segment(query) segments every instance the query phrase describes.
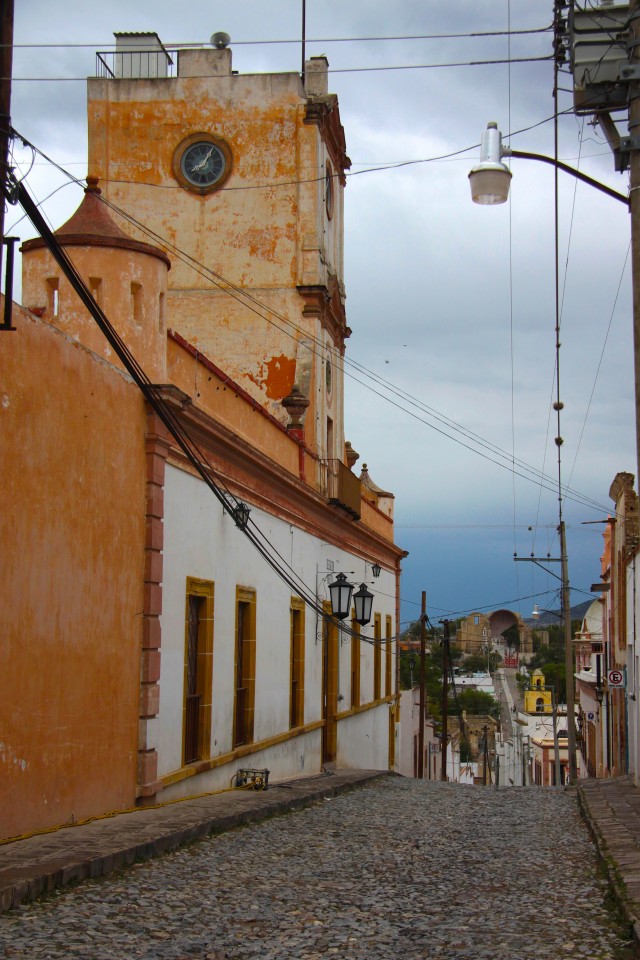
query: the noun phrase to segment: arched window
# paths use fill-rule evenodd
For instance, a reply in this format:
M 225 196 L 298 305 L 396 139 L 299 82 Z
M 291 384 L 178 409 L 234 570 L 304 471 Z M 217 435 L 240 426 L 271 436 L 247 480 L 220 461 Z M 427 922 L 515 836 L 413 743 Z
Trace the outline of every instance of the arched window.
M 536 712 L 544 712 L 544 700 L 541 696 L 536 699 Z

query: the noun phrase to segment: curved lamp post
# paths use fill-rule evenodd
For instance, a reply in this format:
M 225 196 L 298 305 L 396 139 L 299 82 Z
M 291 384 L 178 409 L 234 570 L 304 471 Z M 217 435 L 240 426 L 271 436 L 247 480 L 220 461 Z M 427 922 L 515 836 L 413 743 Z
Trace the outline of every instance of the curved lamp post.
M 592 186 L 609 196 L 622 202 L 629 208 L 630 202 L 629 197 L 614 190 L 559 160 L 536 153 L 514 150 L 503 145 L 502 136 L 495 122 L 489 122 L 481 137 L 480 162 L 469 172 L 469 179 L 473 201 L 479 204 L 494 205 L 506 202 L 512 175 L 511 171 L 502 161 L 504 157 L 537 160 L 551 165 Z
M 481 137 L 480 162 L 468 173 L 473 202 L 484 205 L 497 205 L 507 201 L 512 174 L 502 158 L 509 157 L 541 161 L 565 172 L 631 208 L 631 199 L 557 159 L 534 153 L 515 150 L 503 145 L 502 136 L 495 122 L 489 122 Z M 570 782 L 574 783 L 577 778 L 577 767 L 575 725 L 575 698 L 573 678 L 573 657 L 570 618 L 570 601 L 565 526 L 560 512 L 559 534 L 560 538 L 562 597 L 567 681 L 567 713 L 569 770 Z M 640 452 L 640 434 L 638 430 L 639 388 L 638 377 L 636 372 L 636 410 L 638 446 Z M 553 407 L 559 411 L 562 407 L 559 399 Z M 637 363 L 638 346 L 636 342 L 634 349 Z M 634 332 L 636 327 L 634 293 Z M 561 444 L 562 440 L 558 436 L 556 443 Z M 635 263 L 633 268 L 635 288 Z

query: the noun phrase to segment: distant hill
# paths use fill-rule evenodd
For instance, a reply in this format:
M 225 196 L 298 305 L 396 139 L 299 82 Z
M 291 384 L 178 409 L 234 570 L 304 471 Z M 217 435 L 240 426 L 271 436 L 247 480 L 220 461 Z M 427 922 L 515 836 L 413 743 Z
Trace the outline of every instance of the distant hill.
M 562 611 L 558 609 L 554 611 L 540 611 L 540 615 L 538 619 L 526 618 L 524 621 L 526 625 L 535 629 L 540 629 L 551 625 L 558 624 L 562 618 Z M 593 600 L 588 600 L 571 607 L 571 620 L 582 620 L 587 610 L 590 606 Z

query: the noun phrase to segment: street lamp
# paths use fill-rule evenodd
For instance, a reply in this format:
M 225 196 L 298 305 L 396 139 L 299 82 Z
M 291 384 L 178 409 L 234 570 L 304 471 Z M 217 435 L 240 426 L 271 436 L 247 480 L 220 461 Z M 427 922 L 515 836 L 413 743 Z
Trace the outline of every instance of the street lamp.
M 512 174 L 510 170 L 502 161 L 504 157 L 535 160 L 549 164 L 592 186 L 609 196 L 622 202 L 629 208 L 630 204 L 629 197 L 605 185 L 557 159 L 534 153 L 515 150 L 502 144 L 502 135 L 494 121 L 487 123 L 487 128 L 483 133 L 481 139 L 480 162 L 468 173 L 473 202 L 485 205 L 495 205 L 503 203 L 508 199 L 509 190 Z
M 350 615 L 352 599 L 355 610 L 355 621 L 362 626 L 368 624 L 371 619 L 372 607 L 374 596 L 363 582 L 355 593 L 353 585 L 347 581 L 346 574 L 338 573 L 334 582 L 329 584 L 329 588 L 332 616 L 339 620 L 345 620 Z
M 506 202 L 512 175 L 508 167 L 502 162 L 502 158 L 505 154 L 500 133 L 495 122 L 489 122 L 481 138 L 480 163 L 469 172 L 469 179 L 473 203 L 492 205 Z
M 233 512 L 234 519 L 236 524 L 241 530 L 245 530 L 247 527 L 249 519 L 250 509 L 247 504 L 242 501 L 238 501 Z
M 355 609 L 355 619 L 357 623 L 363 626 L 369 623 L 371 617 L 373 598 L 373 594 L 369 591 L 363 582 L 353 596 L 353 601 Z
M 495 122 L 489 122 L 481 140 L 480 162 L 468 173 L 472 197 L 475 203 L 486 205 L 497 205 L 507 201 L 512 174 L 508 167 L 502 162 L 504 157 L 537 160 L 554 166 L 630 207 L 630 198 L 612 189 L 557 159 L 534 153 L 514 150 L 503 145 L 502 136 Z M 558 447 L 559 495 L 559 526 L 562 597 L 562 618 L 564 623 L 566 668 L 569 771 L 570 782 L 574 783 L 577 778 L 577 768 L 575 722 L 575 703 L 570 612 L 570 595 L 565 525 L 562 515 L 562 490 L 560 484 L 560 451 L 562 443 L 559 428 L 560 412 L 563 406 L 558 395 L 554 407 L 558 415 L 558 435 L 555 440 Z M 640 439 L 638 411 L 640 398 L 638 376 L 636 376 L 636 410 L 638 446 L 640 451 Z M 559 315 L 556 319 L 556 360 L 559 364 Z M 558 252 L 556 239 L 556 266 Z M 636 343 L 635 352 L 637 359 L 638 347 Z M 559 391 L 559 375 L 556 379 Z
M 353 592 L 353 585 L 348 582 L 344 573 L 338 573 L 334 582 L 329 585 L 329 589 L 332 614 L 337 620 L 345 620 L 349 615 L 351 607 L 351 599 Z

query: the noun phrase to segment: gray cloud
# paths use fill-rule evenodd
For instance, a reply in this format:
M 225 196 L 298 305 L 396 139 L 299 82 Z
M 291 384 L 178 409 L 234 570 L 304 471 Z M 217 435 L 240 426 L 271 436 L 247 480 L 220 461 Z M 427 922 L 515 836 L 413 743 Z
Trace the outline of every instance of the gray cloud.
M 346 190 L 346 273 L 348 319 L 353 332 L 348 354 L 404 390 L 506 450 L 549 474 L 555 473 L 555 422 L 547 429 L 553 391 L 554 335 L 553 172 L 540 164 L 513 161 L 512 203 L 498 210 L 472 206 L 466 177 L 477 151 L 463 157 L 351 177 Z M 347 379 L 347 434 L 378 483 L 397 492 L 398 541 L 411 549 L 402 590 L 410 601 L 426 588 L 435 606 L 452 610 L 501 601 L 547 588 L 544 576 L 512 563 L 515 533 L 508 525 L 540 522 L 543 531 L 557 522 L 557 496 L 518 479 Z M 561 373 L 565 470 L 574 465 L 571 485 L 606 507 L 609 486 L 617 470 L 635 470 L 629 269 L 618 290 L 629 242 L 628 214 L 622 206 L 583 186 L 561 179 L 560 225 L 563 302 Z M 94 49 L 16 50 L 15 75 L 50 77 L 41 83 L 15 82 L 12 113 L 15 126 L 80 177 L 86 148 L 85 76 L 93 72 L 95 50 L 113 43 L 112 31 L 155 30 L 166 43 L 205 42 L 216 29 L 231 33 L 235 68 L 243 72 L 300 69 L 300 45 L 242 46 L 234 40 L 294 38 L 300 32 L 300 4 L 247 0 L 234 6 L 198 2 L 171 7 L 146 0 L 90 5 L 84 0 L 68 0 L 62 19 L 45 0 L 23 0 L 16 8 L 16 42 L 91 43 Z M 354 173 L 370 165 L 438 157 L 476 144 L 488 120 L 497 120 L 504 132 L 533 128 L 513 139 L 516 148 L 552 153 L 552 66 L 545 63 L 331 74 L 330 88 L 338 93 Z M 547 56 L 552 51 L 550 35 L 504 38 L 339 43 L 313 43 L 314 38 L 506 30 L 507 5 L 454 0 L 447 4 L 383 3 L 376 0 L 307 2 L 307 56 L 327 52 L 332 69 Z M 560 117 L 561 155 L 589 173 L 624 192 L 627 178 L 617 175 L 603 137 L 571 115 Z M 601 541 L 579 523 L 598 513 L 567 500 L 572 583 L 583 587 L 596 578 Z M 540 27 L 552 20 L 550 4 L 512 4 L 512 30 Z M 65 187 L 46 207 L 55 226 L 62 222 L 79 202 L 77 190 Z M 62 181 L 38 165 L 29 176 L 39 199 Z M 593 398 L 581 442 L 580 435 L 592 390 Z M 561 110 L 570 106 L 570 95 L 562 93 Z

